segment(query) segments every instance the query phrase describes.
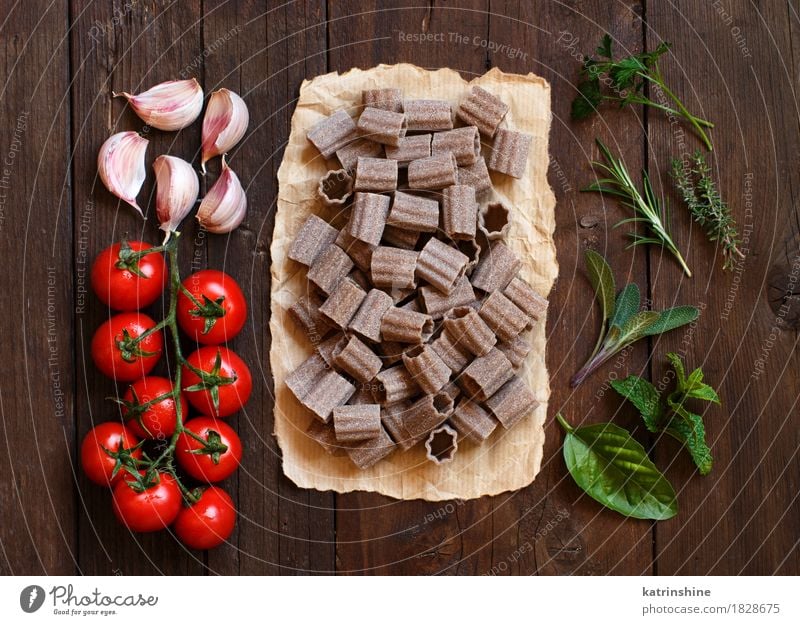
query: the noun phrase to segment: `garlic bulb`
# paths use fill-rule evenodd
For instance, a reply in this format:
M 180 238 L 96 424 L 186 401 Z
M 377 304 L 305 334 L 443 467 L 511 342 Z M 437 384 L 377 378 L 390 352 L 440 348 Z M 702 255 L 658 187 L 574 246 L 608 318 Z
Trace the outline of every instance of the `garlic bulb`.
M 202 149 L 201 170 L 205 174 L 205 163 L 211 158 L 226 153 L 240 141 L 246 131 L 249 121 L 249 113 L 246 105 L 240 96 L 229 90 L 224 88 L 212 93 L 209 99 L 203 122 L 202 135 Z
M 161 83 L 139 94 L 134 95 L 124 92 L 119 94 L 113 93 L 114 97 L 121 96 L 126 98 L 131 107 L 145 123 L 158 129 L 168 131 L 178 130 L 186 127 L 197 119 L 202 109 L 203 101 L 203 91 L 196 79 L 192 78 L 187 80 L 174 80 Z
M 230 232 L 240 225 L 245 215 L 247 207 L 247 200 L 245 192 L 236 174 L 228 167 L 223 156 L 221 175 L 202 200 L 197 213 L 197 218 L 202 227 L 212 233 L 221 234 Z
M 166 233 L 165 241 L 169 239 L 171 233 L 177 229 L 181 222 L 192 209 L 199 195 L 199 180 L 191 165 L 182 159 L 172 156 L 162 155 L 155 159 L 153 166 L 156 176 L 156 211 L 160 226 Z
M 99 150 L 97 161 L 99 175 L 106 188 L 113 194 L 131 205 L 144 217 L 143 213 L 135 198 L 138 194 L 146 177 L 145 160 L 145 154 L 149 141 L 135 132 L 127 131 L 114 134 L 106 140 Z

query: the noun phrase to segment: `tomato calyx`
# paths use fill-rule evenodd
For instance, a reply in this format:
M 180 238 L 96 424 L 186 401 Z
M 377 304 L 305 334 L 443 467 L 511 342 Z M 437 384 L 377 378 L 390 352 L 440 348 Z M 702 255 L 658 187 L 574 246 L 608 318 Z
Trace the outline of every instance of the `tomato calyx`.
M 221 375 L 222 358 L 220 350 L 217 350 L 214 365 L 211 371 L 207 372 L 186 362 L 187 367 L 200 378 L 200 382 L 182 389 L 187 392 L 204 391 L 208 391 L 212 399 L 213 405 L 215 412 L 219 411 L 219 387 L 229 385 L 235 383 L 238 379 L 235 375 L 231 377 Z
M 144 333 L 137 337 L 132 337 L 126 327 L 122 331 L 122 338 L 115 341 L 116 346 L 123 360 L 127 362 L 133 362 L 138 358 L 144 358 L 157 356 L 159 352 L 151 352 L 144 350 L 139 347 L 139 343 L 150 334 L 154 331 L 162 329 L 156 325 L 152 330 Z
M 204 328 L 201 334 L 208 334 L 218 320 L 224 316 L 226 312 L 222 305 L 225 299 L 225 295 L 212 300 L 202 293 L 203 302 L 198 301 L 185 287 L 181 288 L 196 307 L 189 310 L 189 314 L 195 317 L 204 318 Z
M 115 460 L 115 464 L 111 476 L 112 481 L 116 477 L 121 470 L 125 470 L 132 475 L 138 476 L 139 470 L 138 465 L 139 461 L 132 455 L 142 447 L 143 441 L 130 448 L 123 447 L 121 440 L 116 451 L 111 450 L 101 445 L 101 447 L 106 454 Z
M 228 446 L 222 443 L 222 438 L 220 434 L 213 430 L 207 430 L 205 438 L 187 429 L 183 431 L 189 436 L 203 445 L 201 448 L 194 449 L 188 452 L 194 455 L 209 455 L 212 461 L 215 465 L 219 464 L 221 455 L 228 450 Z
M 127 270 L 141 278 L 147 279 L 149 277 L 142 272 L 139 266 L 139 260 L 144 254 L 134 251 L 131 247 L 126 237 L 123 237 L 120 244 L 120 248 L 118 254 L 118 259 L 115 264 L 116 269 Z M 150 249 L 144 251 L 149 253 Z

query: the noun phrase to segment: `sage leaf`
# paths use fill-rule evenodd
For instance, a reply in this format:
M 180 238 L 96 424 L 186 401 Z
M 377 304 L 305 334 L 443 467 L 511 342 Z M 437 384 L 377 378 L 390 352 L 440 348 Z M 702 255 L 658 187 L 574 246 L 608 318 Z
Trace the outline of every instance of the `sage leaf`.
M 638 311 L 640 304 L 640 292 L 638 286 L 634 283 L 629 284 L 621 291 L 616 300 L 614 316 L 611 321 L 611 326 L 620 328 Z
M 623 380 L 611 380 L 611 387 L 624 398 L 632 403 L 639 411 L 648 430 L 655 433 L 659 431 L 663 413 L 658 390 L 650 382 L 632 374 Z
M 650 336 L 660 334 L 682 326 L 695 321 L 699 316 L 699 310 L 693 306 L 679 306 L 659 312 L 660 317 L 657 321 L 648 327 L 644 336 Z
M 595 295 L 601 306 L 604 323 L 614 315 L 615 301 L 615 282 L 613 274 L 609 265 L 601 255 L 591 250 L 586 250 L 585 255 L 585 260 L 588 272 L 588 277 L 595 291 Z
M 622 327 L 619 342 L 624 345 L 631 343 L 647 335 L 647 331 L 660 320 L 660 313 L 653 311 L 640 311 L 627 320 Z

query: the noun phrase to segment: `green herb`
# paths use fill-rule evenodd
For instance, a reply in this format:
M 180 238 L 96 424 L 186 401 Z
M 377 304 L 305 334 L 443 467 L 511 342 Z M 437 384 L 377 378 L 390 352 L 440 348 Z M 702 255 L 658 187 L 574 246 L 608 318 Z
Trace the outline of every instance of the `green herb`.
M 580 488 L 601 504 L 626 516 L 642 519 L 664 520 L 676 516 L 678 508 L 675 491 L 667 479 L 649 459 L 645 450 L 626 430 L 611 423 L 596 424 L 578 428 L 571 427 L 559 413 L 557 419 L 566 432 L 563 448 L 563 454 L 568 470 Z
M 671 48 L 671 43 L 662 42 L 655 50 L 632 55 L 613 61 L 612 44 L 611 36 L 606 33 L 596 51 L 596 55 L 600 58 L 589 57 L 584 61 L 581 71 L 581 79 L 578 85 L 578 96 L 573 100 L 571 112 L 573 119 L 584 119 L 594 114 L 603 101 L 617 102 L 621 107 L 632 104 L 640 104 L 658 109 L 671 116 L 683 118 L 693 127 L 709 151 L 713 148 L 705 128 L 713 128 L 713 124 L 690 113 L 680 100 L 667 86 L 658 66 L 658 59 Z M 655 85 L 668 98 L 674 103 L 674 108 L 653 100 L 646 95 L 646 86 L 650 84 Z M 608 88 L 605 92 L 602 85 Z
M 723 269 L 734 269 L 736 257 L 745 258 L 739 247 L 740 242 L 735 221 L 727 204 L 723 201 L 710 173 L 710 169 L 701 151 L 697 150 L 692 157 L 691 162 L 685 166 L 679 159 L 672 159 L 671 175 L 675 184 L 695 221 L 701 225 L 710 240 L 718 243 L 722 246 L 724 262 Z
M 629 223 L 643 223 L 649 233 L 645 235 L 634 232 L 628 233 L 633 241 L 629 247 L 652 243 L 666 248 L 677 260 L 689 278 L 692 274 L 670 234 L 666 206 L 656 196 L 646 172 L 642 171 L 643 193 L 638 190 L 624 164 L 621 160 L 613 156 L 607 146 L 597 138 L 597 144 L 606 163 L 594 161 L 593 166 L 611 177 L 601 178 L 583 191 L 598 192 L 618 197 L 620 202 L 633 210 L 634 216 L 616 223 L 615 227 Z
M 630 376 L 623 380 L 615 380 L 611 382 L 612 387 L 623 397 L 632 403 L 640 412 L 647 429 L 652 432 L 664 432 L 675 438 L 685 446 L 702 475 L 708 474 L 712 467 L 713 459 L 706 441 L 704 424 L 701 416 L 692 412 L 686 408 L 687 399 L 695 399 L 719 404 L 720 400 L 715 390 L 703 382 L 704 374 L 700 368 L 695 369 L 687 378 L 681 358 L 676 354 L 670 352 L 667 356 L 676 374 L 676 388 L 666 397 L 666 405 L 662 404 L 660 393 L 651 383 L 637 376 Z
M 593 352 L 582 368 L 573 377 L 570 384 L 573 388 L 578 385 L 589 375 L 610 358 L 643 337 L 657 335 L 695 321 L 699 315 L 699 310 L 692 306 L 680 306 L 661 311 L 639 311 L 640 301 L 639 288 L 634 284 L 627 284 L 614 301 L 610 296 L 616 288 L 612 272 L 606 261 L 594 251 L 587 250 L 585 256 L 590 281 L 595 288 L 596 298 L 600 302 L 603 316 L 600 333 Z

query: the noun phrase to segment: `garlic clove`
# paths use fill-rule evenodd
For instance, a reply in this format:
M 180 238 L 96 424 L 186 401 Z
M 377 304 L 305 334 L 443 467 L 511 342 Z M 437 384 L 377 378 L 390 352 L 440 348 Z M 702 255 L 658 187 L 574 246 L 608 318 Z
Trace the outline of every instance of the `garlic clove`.
M 113 135 L 106 140 L 99 150 L 97 161 L 99 175 L 103 183 L 110 192 L 132 206 L 144 217 L 141 207 L 137 203 L 136 198 L 146 177 L 145 154 L 149 141 L 133 131 L 125 131 Z
M 161 130 L 172 131 L 184 128 L 196 120 L 201 113 L 203 102 L 203 91 L 196 79 L 166 81 L 154 86 L 146 91 L 136 95 L 125 92 L 119 94 L 113 93 L 114 97 L 125 97 L 133 110 L 146 124 Z
M 190 164 L 177 157 L 166 155 L 161 155 L 154 160 L 153 167 L 156 177 L 156 212 L 160 224 L 159 228 L 166 232 L 165 242 L 177 228 L 193 207 L 199 195 L 199 180 L 197 175 Z
M 211 93 L 203 121 L 202 136 L 202 149 L 201 170 L 205 174 L 205 163 L 211 158 L 226 153 L 231 149 L 241 140 L 245 133 L 249 122 L 249 113 L 246 105 L 240 96 L 229 90 L 224 88 Z
M 246 213 L 247 205 L 246 194 L 237 175 L 227 166 L 223 155 L 221 175 L 202 200 L 197 213 L 197 218 L 201 226 L 209 232 L 217 234 L 229 233 L 241 224 Z

